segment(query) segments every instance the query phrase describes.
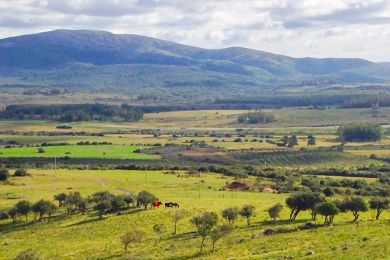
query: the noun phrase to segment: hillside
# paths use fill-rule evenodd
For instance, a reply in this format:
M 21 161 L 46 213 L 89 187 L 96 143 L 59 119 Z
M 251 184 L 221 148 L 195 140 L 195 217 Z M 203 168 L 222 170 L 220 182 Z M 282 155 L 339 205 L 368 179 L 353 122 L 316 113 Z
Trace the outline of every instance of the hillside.
M 390 63 L 375 63 L 360 59 L 335 59 L 295 58 L 254 50 L 236 47 L 221 49 L 205 49 L 183 45 L 172 42 L 136 35 L 118 35 L 107 32 L 91 31 L 56 30 L 37 34 L 14 37 L 0 40 L 0 84 L 56 86 L 106 90 L 109 86 L 113 91 L 137 92 L 143 87 L 157 88 L 162 91 L 167 88 L 173 88 L 183 92 L 204 89 L 219 92 L 234 89 L 256 89 L 284 84 L 298 84 L 302 81 L 330 82 L 336 83 L 373 82 L 386 82 L 390 80 Z

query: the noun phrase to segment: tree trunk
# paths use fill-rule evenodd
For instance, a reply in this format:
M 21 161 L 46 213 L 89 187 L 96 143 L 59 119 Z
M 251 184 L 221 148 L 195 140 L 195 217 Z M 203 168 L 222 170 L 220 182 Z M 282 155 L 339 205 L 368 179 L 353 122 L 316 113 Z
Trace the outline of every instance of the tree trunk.
M 295 211 L 295 209 L 292 209 L 290 215 L 289 219 L 292 220 L 293 220 L 293 216 Z
M 216 241 L 213 241 L 212 244 L 212 252 L 215 252 L 215 247 Z
M 382 211 L 381 209 L 377 209 L 376 218 L 376 220 L 379 220 L 380 215 Z
M 127 255 L 128 245 L 126 243 L 124 250 L 125 248 L 125 255 Z
M 251 225 L 250 221 L 250 217 L 247 217 L 247 225 L 250 226 Z
M 357 221 L 359 217 L 359 214 L 357 212 L 353 212 L 354 218 L 353 222 L 354 221 Z
M 200 249 L 200 253 L 202 253 L 204 245 L 204 240 L 205 242 L 206 237 L 203 237 L 201 243 Z
M 177 221 L 175 221 L 174 224 L 174 230 L 173 234 L 176 234 L 177 230 Z
M 28 213 L 26 213 L 25 218 L 26 218 L 26 222 L 28 222 Z

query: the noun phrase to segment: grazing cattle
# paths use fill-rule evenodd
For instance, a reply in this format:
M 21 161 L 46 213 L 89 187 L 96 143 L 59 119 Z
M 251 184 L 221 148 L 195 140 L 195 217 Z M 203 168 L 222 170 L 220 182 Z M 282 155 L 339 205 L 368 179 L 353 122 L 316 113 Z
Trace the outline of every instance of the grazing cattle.
M 155 207 L 160 207 L 162 204 L 163 203 L 159 201 L 157 202 L 153 202 L 152 205 L 155 209 Z
M 169 203 L 165 203 L 165 207 L 172 208 L 170 207 L 175 207 L 179 208 L 179 204 L 175 202 L 167 202 Z

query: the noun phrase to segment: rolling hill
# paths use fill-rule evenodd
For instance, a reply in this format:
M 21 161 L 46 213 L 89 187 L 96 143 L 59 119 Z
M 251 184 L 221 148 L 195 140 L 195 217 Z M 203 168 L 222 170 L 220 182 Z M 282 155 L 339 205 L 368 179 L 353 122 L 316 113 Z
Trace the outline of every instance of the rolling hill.
M 48 32 L 2 39 L 0 41 L 0 85 L 31 85 L 68 87 L 115 91 L 136 92 L 143 88 L 155 88 L 157 92 L 172 89 L 189 93 L 201 89 L 220 92 L 241 89 L 258 89 L 285 84 L 298 84 L 303 81 L 333 83 L 377 82 L 390 82 L 390 63 L 375 63 L 360 59 L 336 59 L 294 58 L 245 48 L 235 47 L 220 49 L 204 49 L 138 35 L 118 35 L 107 32 L 80 30 L 57 30 Z

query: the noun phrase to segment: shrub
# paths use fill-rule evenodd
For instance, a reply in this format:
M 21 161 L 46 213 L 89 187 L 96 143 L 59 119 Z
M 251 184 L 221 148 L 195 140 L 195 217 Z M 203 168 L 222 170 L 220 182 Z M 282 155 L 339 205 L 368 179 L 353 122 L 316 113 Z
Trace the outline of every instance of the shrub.
M 13 175 L 13 176 L 18 177 L 23 177 L 28 175 L 28 174 L 27 170 L 23 169 L 24 168 L 20 168 L 16 170 L 15 171 Z
M 0 169 L 0 181 L 6 181 L 9 177 L 9 171 L 7 169 L 3 168 L 4 169 Z
M 21 252 L 13 259 L 16 260 L 39 260 L 41 259 L 37 252 L 33 251 L 32 249 L 28 249 Z

